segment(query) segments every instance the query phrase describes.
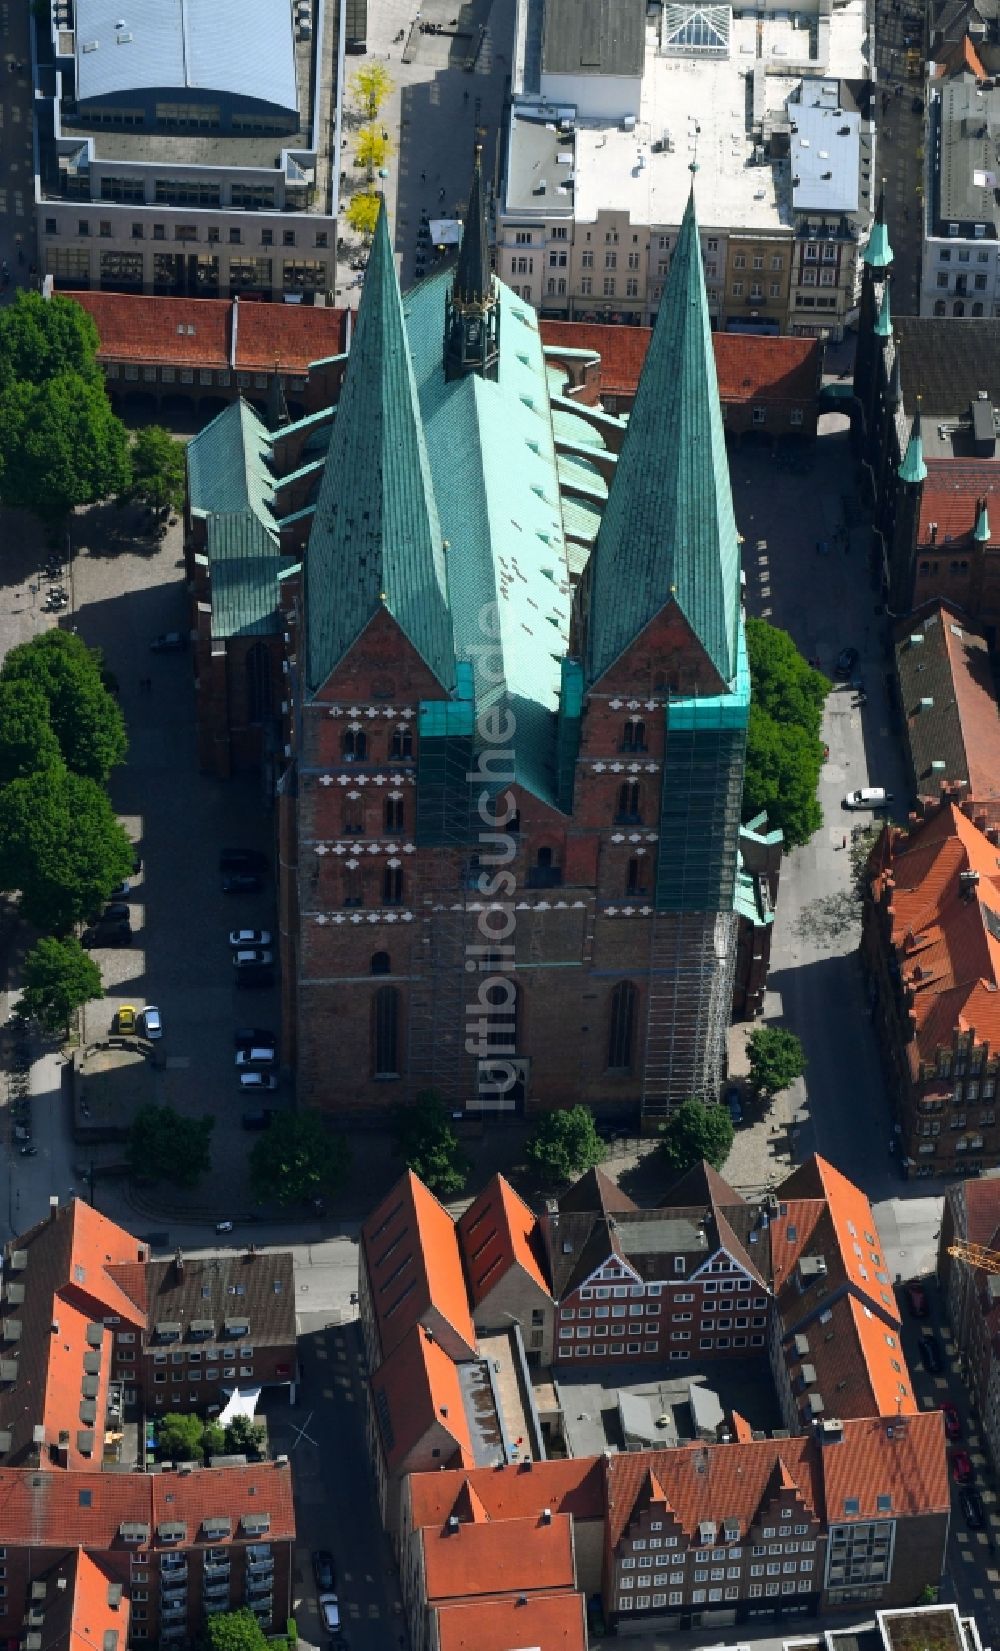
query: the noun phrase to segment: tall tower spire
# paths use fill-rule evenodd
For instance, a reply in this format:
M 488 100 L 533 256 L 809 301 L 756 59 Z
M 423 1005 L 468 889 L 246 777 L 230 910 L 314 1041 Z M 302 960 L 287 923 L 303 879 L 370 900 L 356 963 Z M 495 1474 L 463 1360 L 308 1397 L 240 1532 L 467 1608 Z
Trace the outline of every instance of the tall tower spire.
M 912 486 L 923 483 L 927 476 L 927 468 L 924 460 L 921 424 L 921 409 L 918 401 L 905 456 L 898 473 L 901 481 Z
M 739 617 L 740 560 L 692 182 L 692 187 L 594 551 L 588 674 L 591 683 L 601 676 L 648 623 L 673 600 L 726 685 L 736 675 Z
M 475 373 L 484 378 L 497 379 L 499 354 L 498 343 L 499 313 L 491 265 L 485 194 L 483 189 L 481 147 L 477 146 L 471 191 L 453 284 L 446 305 L 444 351 L 446 377 L 451 380 Z

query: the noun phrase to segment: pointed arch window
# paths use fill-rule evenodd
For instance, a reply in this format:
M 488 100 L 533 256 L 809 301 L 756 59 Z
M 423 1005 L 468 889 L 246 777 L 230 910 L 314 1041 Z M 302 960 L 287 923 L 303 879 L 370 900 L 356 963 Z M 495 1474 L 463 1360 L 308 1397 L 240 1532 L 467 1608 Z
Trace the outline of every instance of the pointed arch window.
M 373 1076 L 378 1078 L 399 1076 L 399 1045 L 400 995 L 397 988 L 385 985 L 375 993 L 373 1007 Z
M 622 823 L 629 823 L 634 824 L 641 823 L 641 787 L 637 781 L 630 781 L 623 783 L 619 788 L 618 797 L 617 822 Z
M 384 820 L 386 833 L 401 832 L 404 827 L 404 803 L 402 797 L 388 797 L 385 802 L 384 809 Z
M 252 724 L 261 724 L 270 717 L 272 704 L 270 656 L 266 644 L 258 641 L 249 648 L 245 660 L 245 669 L 248 721 Z
M 624 726 L 621 744 L 621 749 L 626 752 L 643 752 L 647 751 L 646 736 L 646 725 L 643 719 L 631 718 L 626 721 Z
M 610 1009 L 607 1065 L 610 1070 L 627 1071 L 632 1068 L 636 1001 L 636 989 L 630 981 L 621 982 L 613 989 L 610 1000 Z
M 367 756 L 367 735 L 361 728 L 351 728 L 345 731 L 342 740 L 342 754 L 344 761 L 364 761 Z
M 372 954 L 370 966 L 371 975 L 386 975 L 391 973 L 391 961 L 389 951 L 379 950 Z
M 410 759 L 413 754 L 413 743 L 412 728 L 402 725 L 394 730 L 391 741 L 390 754 L 390 760 L 396 761 Z
M 646 861 L 645 857 L 631 856 L 627 863 L 625 885 L 625 892 L 627 896 L 647 893 L 646 874 L 645 876 Z
M 404 880 L 402 867 L 398 865 L 388 865 L 385 870 L 383 878 L 383 905 L 402 905 L 404 892 Z

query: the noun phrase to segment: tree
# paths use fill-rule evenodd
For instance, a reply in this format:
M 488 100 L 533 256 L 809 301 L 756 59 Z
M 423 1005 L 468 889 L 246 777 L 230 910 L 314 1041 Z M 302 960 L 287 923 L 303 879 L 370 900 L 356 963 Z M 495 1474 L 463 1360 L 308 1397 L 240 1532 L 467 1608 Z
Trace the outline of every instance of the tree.
M 250 1154 L 250 1175 L 256 1197 L 261 1201 L 274 1200 L 283 1206 L 334 1195 L 345 1181 L 349 1167 L 349 1151 L 345 1138 L 331 1132 L 320 1113 L 312 1111 L 278 1112 L 272 1118 L 266 1133 L 259 1138 Z
M 12 893 L 20 891 L 22 914 L 39 928 L 61 935 L 96 910 L 130 871 L 134 849 L 124 829 L 115 816 L 106 793 L 95 781 L 70 773 L 60 760 L 44 771 L 10 783 L 0 790 L 0 888 Z
M 883 824 L 874 823 L 853 827 L 850 834 L 849 859 L 854 893 L 859 900 L 864 898 L 868 880 L 868 866 L 871 855 L 876 845 L 886 828 Z
M 774 1026 L 762 1026 L 753 1031 L 747 1041 L 747 1049 L 751 1085 L 759 1096 L 769 1099 L 786 1088 L 805 1071 L 807 1063 L 799 1038 L 785 1028 Z
M 104 782 L 113 768 L 124 761 L 127 751 L 127 739 L 122 711 L 105 684 L 102 656 L 71 632 L 53 629 L 9 651 L 0 670 L 0 683 L 28 683 L 38 688 L 46 698 L 50 722 L 67 766 L 76 773 Z
M 207 1421 L 203 1423 L 202 1444 L 203 1455 L 205 1459 L 228 1452 L 227 1431 L 216 1421 Z
M 48 700 L 38 684 L 27 680 L 7 681 L 0 677 L 0 786 L 44 769 L 61 758 L 59 742 L 51 724 Z
M 370 239 L 374 235 L 380 207 L 380 198 L 376 193 L 361 192 L 355 194 L 350 200 L 347 211 L 347 220 L 352 229 Z
M 128 1164 L 133 1175 L 156 1181 L 164 1180 L 183 1188 L 192 1188 L 211 1167 L 210 1145 L 215 1119 L 209 1116 L 196 1119 L 183 1116 L 170 1107 L 150 1104 L 141 1108 L 133 1119 L 127 1150 Z
M 787 632 L 760 619 L 752 618 L 745 623 L 753 703 L 779 723 L 796 725 L 818 740 L 821 726 L 823 710 L 830 686 L 827 678 L 808 664 Z
M 215 1614 L 208 1617 L 205 1627 L 205 1643 L 208 1651 L 267 1651 L 268 1641 L 256 1617 L 249 1608 L 244 1607 L 234 1611 Z
M 203 1419 L 196 1414 L 166 1413 L 157 1423 L 157 1447 L 162 1459 L 174 1461 L 201 1461 L 203 1457 L 203 1437 L 205 1426 Z
M 822 811 L 816 796 L 823 751 L 819 741 L 794 724 L 783 726 L 751 703 L 746 751 L 743 806 L 745 816 L 749 818 L 766 810 L 770 826 L 781 828 L 787 848 L 805 844 L 822 825 Z
M 369 121 L 375 121 L 384 102 L 393 89 L 393 82 L 387 70 L 380 63 L 372 62 L 359 69 L 353 78 L 350 89 L 355 99 L 362 107 Z
M 567 1181 L 600 1163 L 604 1156 L 604 1146 L 595 1127 L 592 1112 L 584 1105 L 579 1104 L 567 1110 L 551 1112 L 543 1116 L 530 1137 L 526 1148 L 527 1156 L 549 1181 Z
M 462 1151 L 441 1096 L 434 1090 L 419 1092 L 414 1107 L 400 1106 L 394 1110 L 392 1127 L 395 1139 L 395 1151 L 402 1157 L 409 1168 L 433 1191 L 443 1197 L 453 1196 L 461 1191 L 465 1183 L 469 1167 L 466 1157 Z
M 100 383 L 103 377 L 96 359 L 100 341 L 97 327 L 90 314 L 75 301 L 56 295 L 46 301 L 39 293 L 18 290 L 12 302 L 0 309 L 0 395 L 15 381 L 39 383 L 68 372 L 76 374 L 92 383 Z
M 225 1449 L 227 1454 L 243 1454 L 252 1460 L 260 1459 L 264 1450 L 264 1426 L 252 1418 L 238 1413 L 225 1428 Z
M 137 435 L 131 451 L 131 484 L 129 496 L 161 513 L 182 508 L 185 494 L 186 460 L 184 444 L 173 437 L 162 427 L 152 425 L 143 428 Z
M 727 1108 L 719 1104 L 705 1105 L 694 1098 L 682 1103 L 665 1123 L 660 1126 L 662 1138 L 660 1149 L 673 1178 L 678 1178 L 703 1159 L 717 1169 L 722 1166 L 731 1149 L 734 1137 L 734 1128 Z
M 390 151 L 390 143 L 379 126 L 368 124 L 359 130 L 356 157 L 357 165 L 366 168 L 369 183 L 373 180 L 376 170 L 384 166 Z
M 131 476 L 128 440 L 124 426 L 112 410 L 103 382 L 69 370 L 38 382 L 16 379 L 0 394 L 0 495 L 4 504 L 31 510 L 54 530 L 75 507 L 127 490 Z
M 74 1011 L 85 1002 L 103 996 L 101 977 L 98 966 L 73 936 L 62 939 L 47 937 L 40 939 L 24 960 L 22 1006 L 46 1031 L 56 1033 L 67 1029 Z

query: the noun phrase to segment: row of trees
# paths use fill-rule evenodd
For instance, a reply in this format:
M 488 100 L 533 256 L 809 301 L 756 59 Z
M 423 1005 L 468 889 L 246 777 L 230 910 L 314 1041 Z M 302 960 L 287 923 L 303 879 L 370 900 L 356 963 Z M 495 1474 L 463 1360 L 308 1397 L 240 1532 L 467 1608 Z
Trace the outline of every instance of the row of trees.
M 167 1413 L 156 1423 L 156 1442 L 160 1460 L 203 1463 L 215 1454 L 244 1454 L 251 1460 L 260 1460 L 264 1450 L 264 1427 L 250 1417 L 238 1415 L 224 1427 L 217 1421 L 205 1418 L 193 1413 Z
M 142 430 L 131 443 L 124 425 L 113 412 L 97 357 L 99 338 L 94 320 L 73 300 L 55 296 L 45 301 L 39 294 L 19 291 L 13 302 L 0 310 L 0 500 L 6 505 L 30 510 L 54 533 L 76 507 L 110 497 L 146 503 L 157 511 L 182 507 L 185 467 L 183 445 L 158 426 Z
M 335 1195 L 345 1183 L 351 1163 L 346 1139 L 330 1130 L 321 1114 L 305 1110 L 275 1112 L 267 1130 L 261 1134 L 251 1151 L 249 1165 L 252 1189 L 258 1200 L 292 1206 Z M 130 1131 L 127 1154 L 130 1171 L 139 1179 L 187 1188 L 195 1187 L 211 1169 L 211 1148 L 215 1122 L 214 1116 L 186 1117 L 168 1106 L 151 1104 L 138 1110 Z
M 816 793 L 825 751 L 820 736 L 823 710 L 829 687 L 827 678 L 808 664 L 787 632 L 753 617 L 746 624 L 752 695 L 747 743 L 743 809 L 745 818 L 766 810 L 770 826 L 781 828 L 788 849 L 805 843 L 819 829 L 823 819 Z
M 365 183 L 349 200 L 346 217 L 351 229 L 369 240 L 374 233 L 380 205 L 380 196 L 375 187 L 376 174 L 385 166 L 391 151 L 390 141 L 381 124 L 380 115 L 386 100 L 393 88 L 393 81 L 382 64 L 371 63 L 358 70 L 351 83 L 350 89 L 360 117 L 354 163 L 365 171 Z

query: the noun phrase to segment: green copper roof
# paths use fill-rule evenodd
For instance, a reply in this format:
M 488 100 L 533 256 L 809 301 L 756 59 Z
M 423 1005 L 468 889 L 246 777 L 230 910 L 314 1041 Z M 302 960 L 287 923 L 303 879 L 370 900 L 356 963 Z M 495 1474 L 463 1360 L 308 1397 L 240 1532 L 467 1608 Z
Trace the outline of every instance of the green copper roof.
M 239 400 L 228 407 L 190 441 L 187 448 L 187 459 L 190 505 L 194 515 L 227 514 L 250 510 L 265 527 L 273 530 L 274 520 L 271 510 L 274 490 L 274 477 L 267 462 L 271 449 L 271 435 L 265 423 L 246 402 Z
M 454 299 L 458 303 L 486 303 L 493 290 L 493 285 L 485 197 L 482 180 L 481 149 L 477 147 L 471 192 L 456 265 L 452 290 Z
M 892 335 L 892 325 L 890 305 L 890 286 L 888 280 L 884 285 L 881 303 L 874 327 L 874 334 L 881 339 L 888 340 Z
M 990 539 L 990 527 L 986 503 L 984 499 L 978 512 L 974 535 L 974 539 L 981 543 L 988 543 Z
M 919 484 L 926 479 L 928 472 L 924 461 L 921 428 L 921 416 L 919 406 L 914 418 L 910 437 L 903 463 L 898 470 L 899 477 L 904 483 Z
M 317 690 L 383 604 L 446 689 L 454 683 L 454 651 L 448 605 L 446 563 L 384 205 L 376 228 L 354 336 L 330 442 L 306 558 L 307 685 Z M 443 307 L 437 323 L 439 353 Z
M 867 246 L 863 255 L 863 262 L 871 269 L 884 269 L 893 263 L 893 253 L 889 240 L 885 217 L 885 192 L 883 183 L 880 189 L 876 211 Z
M 557 793 L 556 740 L 562 660 L 569 646 L 571 598 L 544 359 L 534 311 L 498 281 L 495 290 L 500 312 L 498 377 L 493 381 L 474 374 L 448 382 L 442 367 L 442 327 L 449 276 L 445 272 L 422 282 L 405 296 L 405 314 L 428 454 L 443 533 L 449 544 L 449 585 L 457 660 L 474 662 L 477 715 L 492 703 L 509 708 L 516 724 L 511 744 L 517 780 L 538 796 L 553 803 Z M 499 659 L 494 672 L 486 655 L 495 629 Z
M 245 510 L 230 514 L 209 516 L 207 524 L 207 550 L 210 572 L 212 597 L 211 608 L 212 635 L 217 638 L 273 634 L 279 627 L 278 592 L 280 575 L 295 564 L 295 556 L 279 554 L 276 541 L 253 513 Z
M 674 599 L 726 683 L 736 673 L 740 577 L 740 559 L 693 192 L 681 228 L 594 553 L 588 676 L 594 683 L 663 607 Z

